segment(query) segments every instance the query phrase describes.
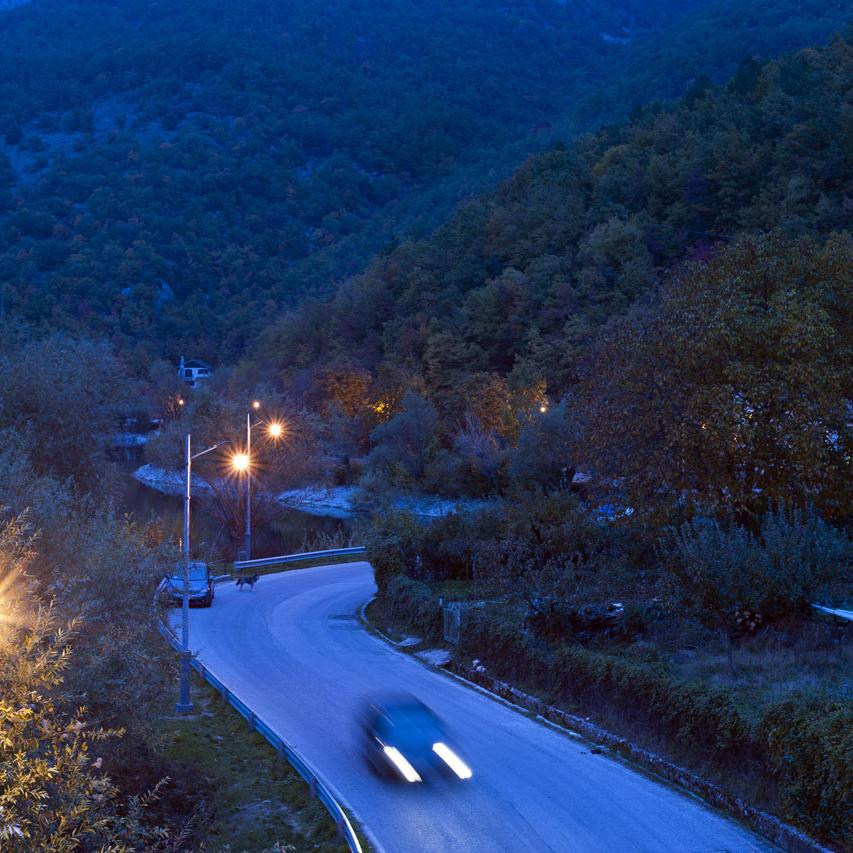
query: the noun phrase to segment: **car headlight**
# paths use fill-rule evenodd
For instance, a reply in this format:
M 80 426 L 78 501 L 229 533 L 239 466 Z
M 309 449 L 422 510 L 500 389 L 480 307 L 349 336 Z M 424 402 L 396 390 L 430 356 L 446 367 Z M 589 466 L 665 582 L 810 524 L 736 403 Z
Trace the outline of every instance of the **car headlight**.
M 433 745 L 432 749 L 459 778 L 465 780 L 471 778 L 473 774 L 471 768 L 446 744 L 442 742 L 438 742 Z
M 398 749 L 392 746 L 384 746 L 383 750 L 385 754 L 407 782 L 413 783 L 421 781 L 421 777 L 412 765 L 402 754 Z

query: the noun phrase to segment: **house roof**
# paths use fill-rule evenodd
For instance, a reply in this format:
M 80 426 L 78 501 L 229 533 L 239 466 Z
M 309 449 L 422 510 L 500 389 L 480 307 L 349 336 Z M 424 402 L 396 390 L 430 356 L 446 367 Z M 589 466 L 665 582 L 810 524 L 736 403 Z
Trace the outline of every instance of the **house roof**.
M 212 369 L 212 365 L 205 361 L 197 359 L 192 359 L 185 362 L 184 365 L 185 368 L 203 368 Z

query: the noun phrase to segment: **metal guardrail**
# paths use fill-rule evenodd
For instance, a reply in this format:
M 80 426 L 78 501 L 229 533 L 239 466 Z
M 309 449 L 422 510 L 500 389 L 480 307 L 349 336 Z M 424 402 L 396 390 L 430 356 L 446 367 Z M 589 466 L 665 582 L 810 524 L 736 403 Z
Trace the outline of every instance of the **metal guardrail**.
M 259 567 L 288 563 L 317 558 L 347 556 L 356 556 L 366 554 L 366 549 L 363 545 L 354 547 L 287 555 L 234 562 L 234 570 L 239 571 Z
M 339 836 L 345 841 L 351 853 L 362 853 L 362 848 L 352 824 L 341 806 L 322 780 L 312 769 L 309 764 L 264 722 L 252 709 L 241 700 L 219 679 L 210 672 L 195 656 L 190 656 L 191 665 L 248 723 L 251 728 L 261 734 L 273 747 L 280 757 L 288 761 L 291 766 L 309 786 L 312 795 L 320 800 L 336 824 Z M 158 619 L 158 628 L 174 650 L 181 652 L 181 644 L 174 632 L 162 621 Z M 231 579 L 229 575 L 214 577 L 214 581 Z
M 817 604 L 810 605 L 817 610 L 840 619 L 848 621 L 853 621 L 853 610 L 849 610 L 834 608 L 832 608 Z

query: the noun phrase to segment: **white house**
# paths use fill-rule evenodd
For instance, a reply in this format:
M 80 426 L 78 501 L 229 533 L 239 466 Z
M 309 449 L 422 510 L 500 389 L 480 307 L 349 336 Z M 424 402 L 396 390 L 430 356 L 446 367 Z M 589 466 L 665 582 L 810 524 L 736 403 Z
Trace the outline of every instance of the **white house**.
M 213 373 L 212 365 L 202 360 L 196 359 L 185 361 L 182 355 L 178 373 L 179 377 L 190 387 L 195 387 L 199 381 L 210 377 Z

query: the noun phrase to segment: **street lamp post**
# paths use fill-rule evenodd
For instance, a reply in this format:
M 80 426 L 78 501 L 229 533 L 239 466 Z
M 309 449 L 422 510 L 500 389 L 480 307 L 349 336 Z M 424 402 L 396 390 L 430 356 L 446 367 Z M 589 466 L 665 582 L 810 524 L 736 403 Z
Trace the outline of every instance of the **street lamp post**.
M 241 462 L 246 475 L 245 496 L 245 508 L 244 559 L 248 561 L 251 557 L 251 490 L 252 468 L 251 443 L 251 431 L 255 426 L 266 425 L 269 438 L 276 442 L 285 436 L 285 426 L 279 421 L 272 421 L 262 420 L 252 423 L 252 410 L 257 411 L 261 405 L 259 401 L 255 400 L 247 412 L 246 419 L 246 450 Z
M 183 552 L 182 630 L 182 640 L 180 670 L 180 697 L 176 707 L 176 714 L 187 714 L 193 712 L 193 707 L 190 697 L 190 663 L 189 640 L 189 544 L 190 522 L 191 480 L 191 435 L 187 432 L 186 439 L 186 482 L 184 506 L 184 524 L 182 548 Z
M 246 444 L 247 466 L 246 470 L 245 511 L 245 560 L 251 560 L 251 447 L 251 411 L 247 411 L 246 430 Z M 254 408 L 258 408 L 257 401 Z
M 184 524 L 182 548 L 183 578 L 182 605 L 180 685 L 180 694 L 175 713 L 182 714 L 192 713 L 193 707 L 190 697 L 190 683 L 191 655 L 189 647 L 189 575 L 190 553 L 189 545 L 190 529 L 191 474 L 192 460 L 232 442 L 228 441 L 220 442 L 196 454 L 191 454 L 191 435 L 187 432 L 185 442 L 186 453 L 185 472 L 186 476 L 184 502 Z

